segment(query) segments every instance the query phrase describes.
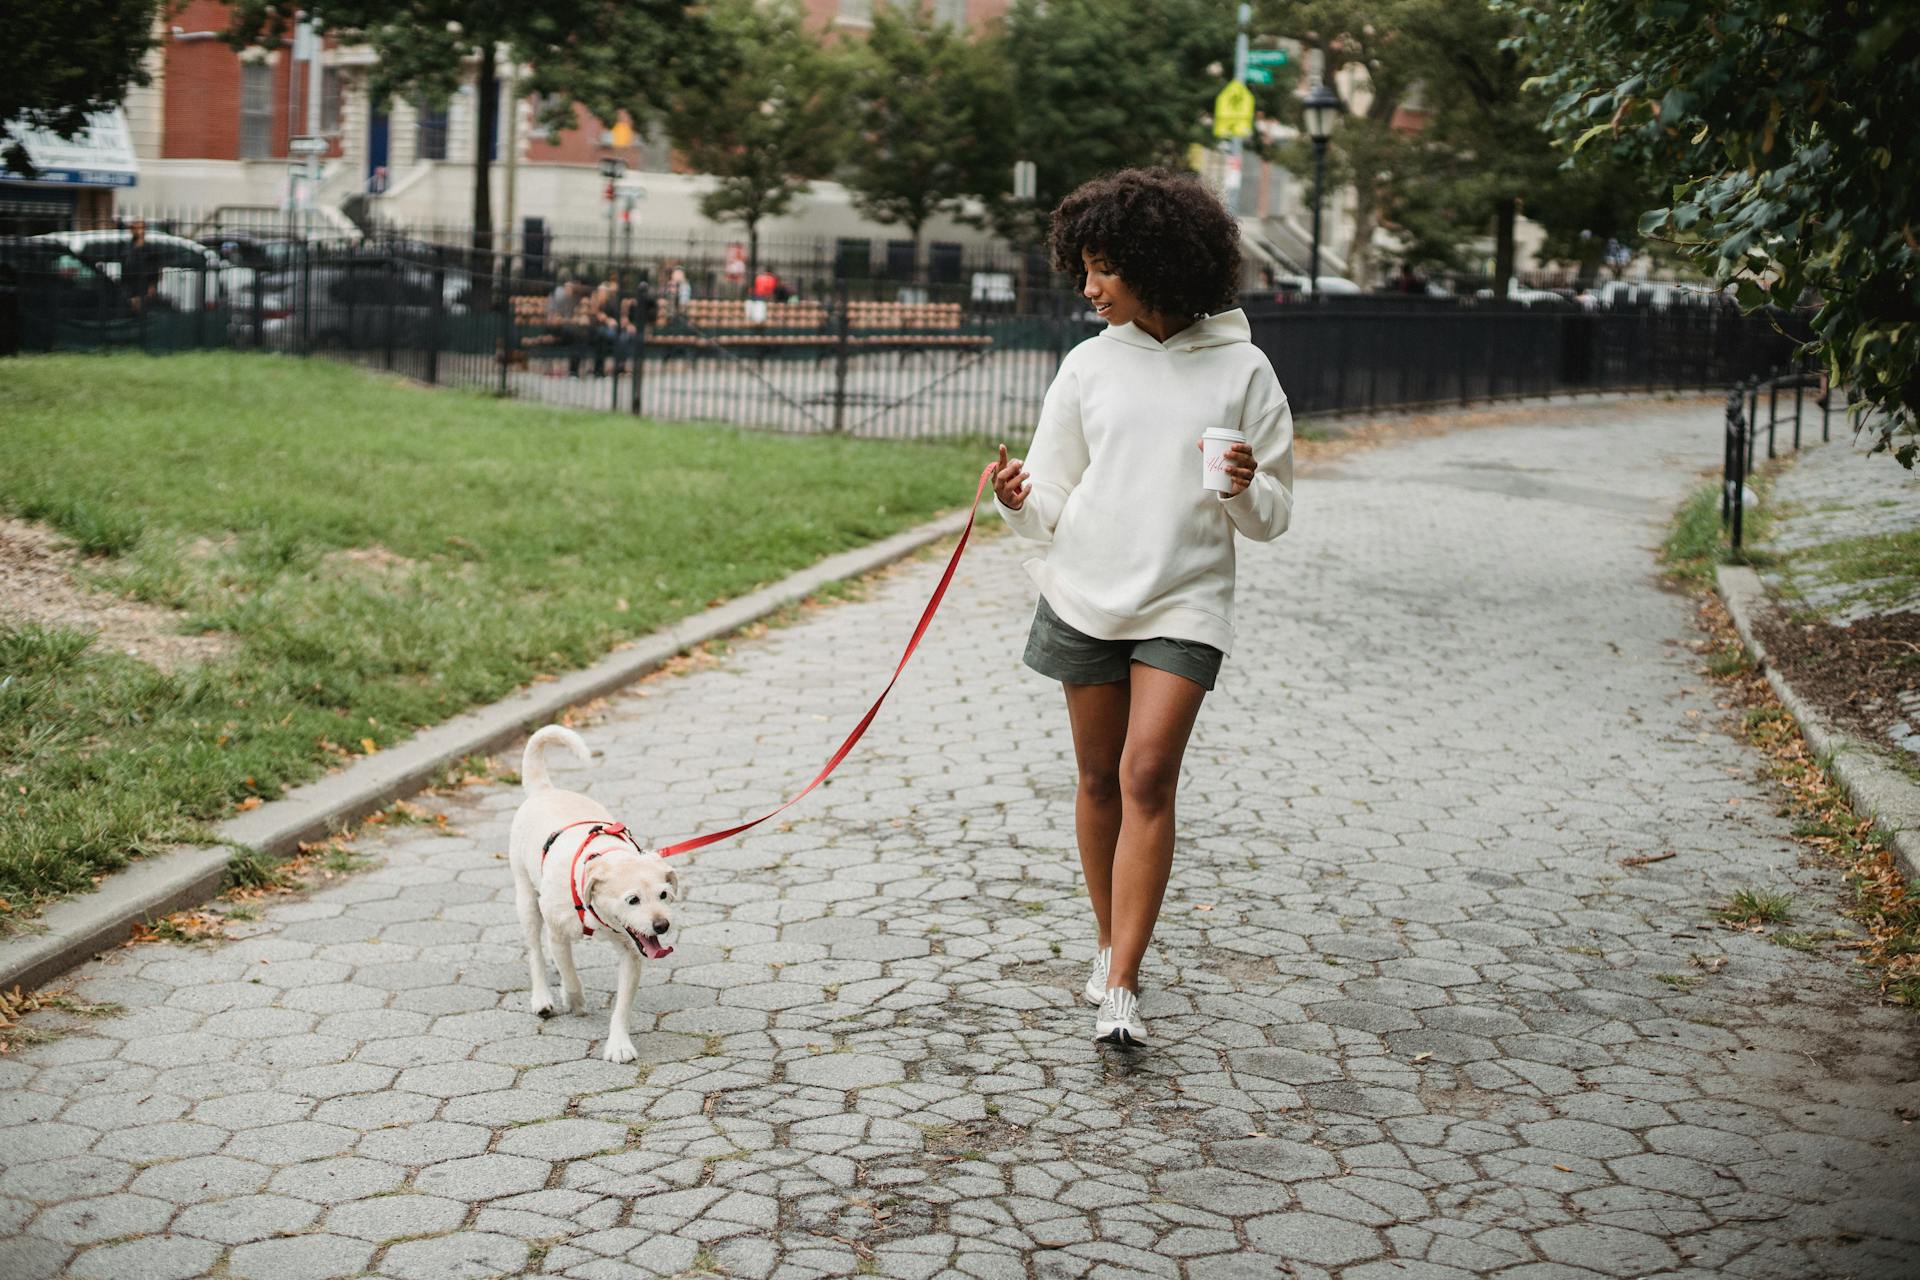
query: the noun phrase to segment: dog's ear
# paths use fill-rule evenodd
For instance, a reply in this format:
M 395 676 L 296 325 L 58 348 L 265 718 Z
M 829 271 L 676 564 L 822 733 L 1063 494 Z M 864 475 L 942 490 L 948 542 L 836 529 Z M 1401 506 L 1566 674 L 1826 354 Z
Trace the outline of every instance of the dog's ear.
M 680 884 L 677 872 L 669 868 L 666 872 L 666 882 L 674 901 L 678 901 L 680 897 Z

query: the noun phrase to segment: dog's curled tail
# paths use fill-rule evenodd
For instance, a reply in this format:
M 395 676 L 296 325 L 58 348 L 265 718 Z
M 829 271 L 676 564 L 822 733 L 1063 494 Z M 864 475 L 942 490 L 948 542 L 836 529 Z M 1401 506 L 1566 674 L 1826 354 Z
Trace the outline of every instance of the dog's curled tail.
M 544 756 L 545 748 L 551 743 L 563 743 L 584 765 L 592 762 L 591 752 L 582 738 L 571 729 L 558 725 L 548 725 L 535 732 L 526 745 L 523 756 L 521 775 L 523 788 L 530 794 L 549 789 L 552 785 Z

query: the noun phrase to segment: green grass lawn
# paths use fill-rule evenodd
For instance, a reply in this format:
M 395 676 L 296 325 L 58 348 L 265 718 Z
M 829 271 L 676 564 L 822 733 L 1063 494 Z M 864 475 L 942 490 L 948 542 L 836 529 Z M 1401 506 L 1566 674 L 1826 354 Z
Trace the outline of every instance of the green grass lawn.
M 508 693 L 537 675 L 581 667 L 622 641 L 967 501 L 989 452 L 984 445 L 796 438 L 543 408 L 397 383 L 328 363 L 258 355 L 20 357 L 0 363 L 0 511 L 47 522 L 90 554 L 84 577 L 103 590 L 181 610 L 181 629 L 225 637 L 231 656 L 169 675 L 92 643 L 91 633 L 0 623 L 0 926 L 136 856 L 175 842 L 206 839 L 209 823 L 355 755 Z

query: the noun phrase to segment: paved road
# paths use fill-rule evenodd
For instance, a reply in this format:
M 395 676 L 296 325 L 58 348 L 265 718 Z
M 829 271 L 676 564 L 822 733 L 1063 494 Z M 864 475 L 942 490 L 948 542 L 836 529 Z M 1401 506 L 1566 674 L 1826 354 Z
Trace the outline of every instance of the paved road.
M 512 791 L 471 791 L 451 804 L 456 837 L 399 829 L 369 844 L 380 867 L 266 914 L 243 942 L 130 950 L 79 972 L 78 991 L 129 1010 L 0 1061 L 0 1275 L 440 1278 L 519 1274 L 972 1277 L 1739 1277 L 1920 1275 L 1920 1138 L 1911 1122 L 1920 1072 L 1914 1016 L 1877 1005 L 1841 959 L 1710 927 L 1708 910 L 1736 886 L 1792 887 L 1798 928 L 1840 927 L 1832 875 L 1801 867 L 1755 757 L 1723 732 L 1690 650 L 1689 602 L 1658 588 L 1652 558 L 1664 517 L 1719 449 L 1719 407 L 1711 403 L 1572 410 L 1353 455 L 1302 478 L 1298 529 L 1244 561 L 1242 644 L 1200 720 L 1183 794 L 1183 837 L 1143 1005 L 1162 1047 L 1129 1057 L 1089 1045 L 1090 1013 L 1075 997 L 1091 941 L 1071 850 L 1072 759 L 1058 693 L 1016 663 L 1031 603 L 1009 537 L 983 543 L 884 717 L 843 773 L 778 829 L 694 856 L 679 954 L 649 968 L 635 1014 L 639 1064 L 599 1060 L 612 968 L 587 946 L 588 1015 L 529 1017 L 503 849 Z M 589 736 L 606 762 L 568 775 L 652 834 L 669 839 L 753 811 L 808 774 L 871 693 L 930 585 L 933 565 L 903 569 L 860 602 L 742 644 L 720 665 L 622 697 Z M 1622 856 L 1669 850 L 1675 858 L 1628 870 Z

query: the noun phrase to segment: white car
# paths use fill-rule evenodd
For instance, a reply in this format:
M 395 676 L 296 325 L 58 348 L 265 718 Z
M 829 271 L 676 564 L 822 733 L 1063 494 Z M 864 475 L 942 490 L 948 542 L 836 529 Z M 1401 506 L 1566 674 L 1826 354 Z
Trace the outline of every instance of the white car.
M 254 277 L 252 269 L 229 263 L 210 247 L 162 232 L 147 231 L 146 242 L 157 255 L 160 271 L 156 292 L 173 310 L 190 311 L 200 306 L 212 311 L 223 305 L 244 305 Z M 132 231 L 115 228 L 90 231 L 51 232 L 35 238 L 62 243 L 76 256 L 113 281 L 120 282 L 132 243 Z
M 1308 282 L 1305 276 L 1291 275 L 1276 276 L 1273 287 L 1274 293 L 1295 296 L 1310 292 L 1316 292 L 1324 296 L 1349 296 L 1362 294 L 1364 290 L 1357 283 L 1342 277 L 1323 275 L 1315 277 L 1313 290 L 1309 290 Z

